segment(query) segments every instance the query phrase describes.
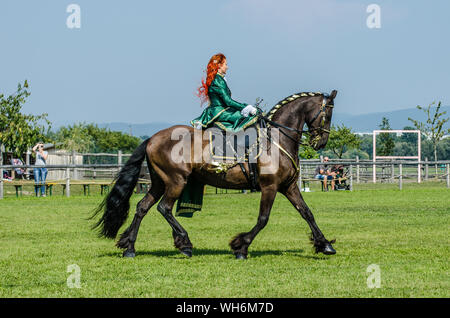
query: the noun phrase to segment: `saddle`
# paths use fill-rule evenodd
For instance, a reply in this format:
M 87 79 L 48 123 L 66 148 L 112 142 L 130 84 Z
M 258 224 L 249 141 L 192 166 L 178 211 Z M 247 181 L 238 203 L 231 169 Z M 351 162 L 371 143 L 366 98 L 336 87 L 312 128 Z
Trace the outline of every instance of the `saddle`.
M 232 166 L 238 164 L 247 180 L 249 187 L 252 191 L 260 190 L 258 183 L 257 159 L 260 155 L 262 151 L 260 144 L 260 129 L 265 127 L 265 122 L 261 120 L 243 130 L 236 132 L 231 132 L 220 129 L 211 129 L 209 132 L 210 154 L 213 160 L 216 160 L 227 163 Z M 246 170 L 245 163 L 248 163 L 249 171 Z

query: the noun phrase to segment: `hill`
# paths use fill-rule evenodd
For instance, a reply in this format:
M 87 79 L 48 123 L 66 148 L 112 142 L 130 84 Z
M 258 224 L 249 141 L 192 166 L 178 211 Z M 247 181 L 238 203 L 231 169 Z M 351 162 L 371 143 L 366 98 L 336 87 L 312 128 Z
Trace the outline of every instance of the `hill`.
M 414 126 L 407 118 L 410 117 L 422 121 L 426 121 L 426 116 L 424 112 L 414 108 L 407 109 L 388 112 L 378 112 L 356 115 L 344 113 L 340 113 L 338 108 L 336 108 L 333 117 L 332 121 L 334 125 L 342 124 L 352 128 L 352 131 L 357 132 L 371 132 L 376 129 L 379 129 L 378 125 L 380 124 L 383 117 L 388 117 L 392 129 L 402 129 L 406 126 Z M 136 124 L 120 122 L 114 122 L 112 123 L 105 123 L 99 124 L 99 127 L 106 127 L 113 131 L 121 131 L 125 133 L 130 133 L 135 136 L 151 136 L 158 131 L 174 125 L 173 123 L 167 123 L 161 122 L 140 124 Z M 446 116 L 450 116 L 450 106 L 444 106 L 440 109 L 447 112 Z M 450 129 L 450 123 L 448 122 L 445 127 Z M 179 123 L 183 125 L 187 123 Z

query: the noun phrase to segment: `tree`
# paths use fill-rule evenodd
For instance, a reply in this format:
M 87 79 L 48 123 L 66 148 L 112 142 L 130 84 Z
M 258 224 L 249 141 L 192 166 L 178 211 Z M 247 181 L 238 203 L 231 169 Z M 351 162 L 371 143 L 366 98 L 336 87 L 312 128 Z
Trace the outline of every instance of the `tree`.
M 63 148 L 70 151 L 83 152 L 101 152 L 112 153 L 120 150 L 127 153 L 133 152 L 138 145 L 143 141 L 140 138 L 131 136 L 117 131 L 111 131 L 105 128 L 100 128 L 95 124 L 78 123 L 71 126 L 62 127 L 56 132 L 48 135 L 53 137 L 53 140 Z
M 380 140 L 378 146 L 376 150 L 377 154 L 381 156 L 389 156 L 393 154 L 394 148 L 395 147 L 394 140 L 390 133 L 380 133 L 379 138 L 380 136 Z M 381 123 L 378 127 L 382 130 L 391 130 L 390 123 L 389 125 L 389 120 L 385 117 L 383 117 Z
M 351 129 L 342 124 L 343 125 L 335 127 L 334 124 L 330 130 L 330 134 L 328 140 L 327 145 L 325 149 L 331 150 L 339 159 L 342 159 L 342 155 L 348 150 L 353 149 L 359 149 L 361 140 L 358 136 L 351 131 Z
M 319 158 L 319 156 L 318 152 L 313 149 L 314 148 L 309 145 L 309 135 L 303 135 L 302 138 L 302 144 L 300 145 L 299 152 L 299 157 L 302 159 L 314 159 Z
M 434 115 L 431 111 L 434 104 L 435 106 L 435 101 L 426 108 L 424 108 L 419 105 L 417 107 L 418 109 L 423 111 L 427 114 L 427 118 L 426 122 L 421 122 L 408 117 L 408 120 L 410 120 L 418 130 L 425 134 L 426 137 L 431 141 L 433 146 L 434 160 L 437 161 L 437 145 L 442 139 L 446 133 L 450 133 L 450 129 L 444 129 L 444 124 L 450 120 L 450 117 L 442 118 L 446 113 L 446 111 L 440 113 L 439 111 L 441 107 L 441 102 L 439 102 L 434 112 Z M 435 166 L 436 174 L 437 176 L 437 163 Z
M 46 113 L 39 115 L 30 115 L 22 114 L 22 107 L 30 93 L 28 89 L 29 87 L 27 80 L 25 80 L 23 86 L 19 82 L 16 93 L 15 93 L 7 97 L 0 93 L 0 143 L 4 144 L 6 149 L 13 152 L 16 155 L 20 156 L 40 140 L 46 141 L 45 132 L 50 128 L 51 124 L 47 117 Z
M 72 126 L 62 127 L 55 133 L 54 138 L 54 143 L 65 150 L 79 152 L 87 152 L 91 151 L 95 147 L 94 138 L 90 135 L 85 123 L 79 123 L 77 124 L 73 124 Z

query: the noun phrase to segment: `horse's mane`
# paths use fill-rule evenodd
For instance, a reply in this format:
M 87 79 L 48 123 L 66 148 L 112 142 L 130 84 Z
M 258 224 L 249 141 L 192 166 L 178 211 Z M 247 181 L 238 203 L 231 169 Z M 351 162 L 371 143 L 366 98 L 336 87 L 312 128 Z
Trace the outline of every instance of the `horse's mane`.
M 299 98 L 303 97 L 324 96 L 325 96 L 325 94 L 321 92 L 299 92 L 299 93 L 289 96 L 280 101 L 274 106 L 271 109 L 268 113 L 267 117 L 271 120 L 273 116 L 276 112 L 278 110 L 283 106 Z

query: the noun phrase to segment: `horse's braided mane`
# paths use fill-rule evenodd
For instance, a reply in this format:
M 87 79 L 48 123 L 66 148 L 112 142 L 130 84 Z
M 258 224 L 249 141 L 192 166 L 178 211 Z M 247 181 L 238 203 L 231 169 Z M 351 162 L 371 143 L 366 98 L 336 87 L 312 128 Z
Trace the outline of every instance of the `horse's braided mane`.
M 322 95 L 323 97 L 325 94 L 321 92 L 299 92 L 301 93 L 294 94 L 285 98 L 277 103 L 276 105 L 272 107 L 272 109 L 268 112 L 267 116 L 270 120 L 276 112 L 278 110 L 283 106 L 299 98 L 304 97 L 309 97 Z

